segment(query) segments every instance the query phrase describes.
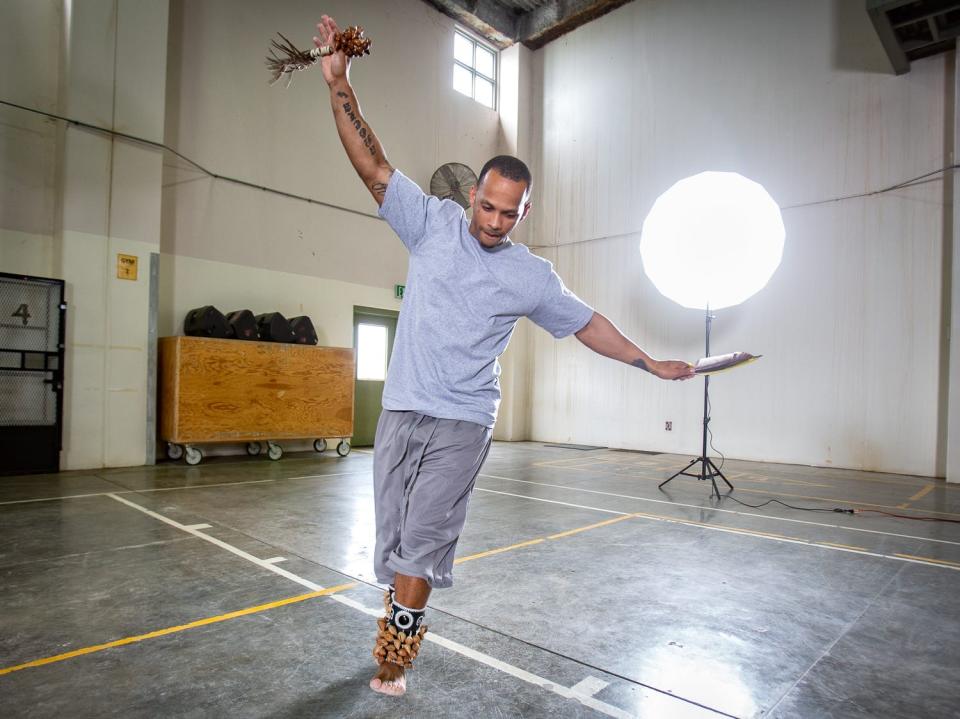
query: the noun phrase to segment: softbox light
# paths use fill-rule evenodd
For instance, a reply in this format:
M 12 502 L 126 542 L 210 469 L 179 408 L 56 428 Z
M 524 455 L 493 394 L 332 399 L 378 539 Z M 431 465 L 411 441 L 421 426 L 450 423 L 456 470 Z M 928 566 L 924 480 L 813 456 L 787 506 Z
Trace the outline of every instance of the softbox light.
M 644 270 L 655 286 L 663 295 L 687 308 L 715 310 L 739 304 L 765 286 L 781 261 L 785 232 L 778 205 L 761 185 L 736 173 L 709 171 L 678 181 L 658 198 L 643 224 L 640 247 Z

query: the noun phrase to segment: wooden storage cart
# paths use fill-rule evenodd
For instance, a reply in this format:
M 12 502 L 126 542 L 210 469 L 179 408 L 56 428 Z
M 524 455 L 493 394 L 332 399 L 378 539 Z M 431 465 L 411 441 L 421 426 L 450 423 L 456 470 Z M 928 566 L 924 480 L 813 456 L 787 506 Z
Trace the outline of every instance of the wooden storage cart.
M 352 349 L 179 336 L 160 338 L 159 344 L 159 422 L 161 439 L 166 442 L 168 456 L 175 460 L 185 455 L 188 464 L 198 464 L 203 456 L 197 443 L 247 443 L 248 454 L 260 454 L 262 442 L 266 442 L 270 459 L 279 459 L 283 451 L 277 439 L 314 439 L 314 450 L 325 451 L 327 438 L 339 438 L 337 453 L 345 457 L 350 450 L 354 413 L 354 353 Z

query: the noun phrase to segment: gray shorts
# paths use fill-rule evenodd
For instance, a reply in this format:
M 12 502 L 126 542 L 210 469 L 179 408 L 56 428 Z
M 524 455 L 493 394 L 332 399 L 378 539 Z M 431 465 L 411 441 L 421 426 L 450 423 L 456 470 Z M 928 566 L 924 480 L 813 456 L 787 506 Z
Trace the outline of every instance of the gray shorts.
M 395 573 L 424 578 L 434 589 L 452 586 L 452 570 L 456 545 L 464 524 L 469 497 L 491 444 L 493 429 L 471 422 L 436 418 L 409 411 L 383 410 L 378 423 L 374 449 L 374 490 L 376 521 L 375 573 L 380 584 L 393 584 Z

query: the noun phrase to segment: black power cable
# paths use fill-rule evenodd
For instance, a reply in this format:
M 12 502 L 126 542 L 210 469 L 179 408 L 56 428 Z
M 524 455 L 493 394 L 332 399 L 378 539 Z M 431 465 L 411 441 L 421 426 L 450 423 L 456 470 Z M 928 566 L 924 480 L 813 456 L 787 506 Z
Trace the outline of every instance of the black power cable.
M 82 128 L 169 152 L 212 179 L 224 181 L 281 196 L 382 221 L 379 215 L 327 202 L 313 198 L 262 185 L 245 180 L 212 172 L 192 159 L 165 144 L 67 117 L 25 106 L 4 100 L 0 100 L 0 104 L 60 121 Z
M 874 513 L 902 519 L 921 521 L 937 521 L 951 523 L 956 523 L 960 524 L 960 520 L 946 518 L 927 516 L 911 516 L 888 512 L 880 510 L 870 509 L 857 509 L 850 510 L 853 514 Z
M 787 205 L 780 207 L 781 211 L 810 207 L 855 199 L 874 197 L 898 190 L 908 188 L 927 183 L 934 176 L 960 169 L 960 164 L 950 164 L 937 169 L 881 189 L 855 194 L 834 197 L 826 199 Z M 546 245 L 530 246 L 530 249 L 550 249 L 594 242 L 602 240 L 615 239 L 634 236 L 639 234 L 639 230 L 606 236 L 590 238 L 568 242 Z
M 854 514 L 857 510 L 845 508 L 818 508 L 794 506 L 777 499 L 772 498 L 765 501 L 760 504 L 754 505 L 743 502 L 728 494 L 721 499 L 729 499 L 743 506 L 756 509 L 761 508 L 769 504 L 774 503 L 796 510 L 806 511 Z
M 744 502 L 727 493 L 721 497 L 721 501 L 727 499 L 746 507 L 758 509 L 772 503 L 778 504 L 791 509 L 803 511 L 837 513 L 853 515 L 857 514 L 874 513 L 901 519 L 932 522 L 960 523 L 960 520 L 925 515 L 913 516 L 888 512 L 881 510 L 843 507 L 825 508 L 804 507 L 792 505 L 775 498 L 768 499 L 760 504 L 755 505 Z M 721 457 L 720 468 L 721 470 L 726 457 L 713 445 L 713 436 L 708 424 L 709 447 Z M 708 397 L 708 420 L 711 412 L 710 401 Z

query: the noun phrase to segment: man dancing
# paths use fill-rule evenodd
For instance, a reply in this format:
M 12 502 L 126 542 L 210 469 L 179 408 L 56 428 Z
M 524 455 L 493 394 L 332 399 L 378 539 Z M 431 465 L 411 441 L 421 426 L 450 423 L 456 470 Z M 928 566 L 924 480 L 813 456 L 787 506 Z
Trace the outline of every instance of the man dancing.
M 690 363 L 653 359 L 565 287 L 550 263 L 510 240 L 509 233 L 529 212 L 532 177 L 526 165 L 516 157 L 500 156 L 487 161 L 470 193 L 471 220 L 457 203 L 425 195 L 416 184 L 390 165 L 374 132 L 363 117 L 349 78 L 349 59 L 341 51 L 321 59 L 338 133 L 350 161 L 389 224 L 410 252 L 408 277 L 374 445 L 374 486 L 376 525 L 375 570 L 378 581 L 390 587 L 385 598 L 386 616 L 380 619 L 374 655 L 380 669 L 369 684 L 374 691 L 397 696 L 406 691 L 405 669 L 411 667 L 425 633 L 424 614 L 431 589 L 451 586 L 455 548 L 464 523 L 469 496 L 489 450 L 500 397 L 498 358 L 505 350 L 518 319 L 525 316 L 560 339 L 571 334 L 595 352 L 637 367 L 663 379 L 682 380 L 695 376 Z M 314 42 L 319 47 L 332 44 L 338 26 L 330 16 L 322 16 Z

